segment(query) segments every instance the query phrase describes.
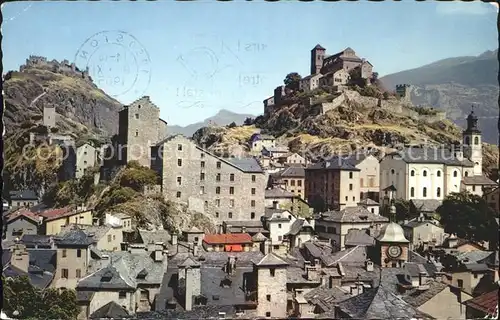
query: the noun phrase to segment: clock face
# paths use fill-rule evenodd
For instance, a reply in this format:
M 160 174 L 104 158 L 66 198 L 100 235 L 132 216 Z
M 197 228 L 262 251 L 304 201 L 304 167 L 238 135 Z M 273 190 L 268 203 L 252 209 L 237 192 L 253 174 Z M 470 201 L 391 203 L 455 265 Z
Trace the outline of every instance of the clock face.
M 401 247 L 397 246 L 390 246 L 387 251 L 387 254 L 392 258 L 397 258 L 402 254 L 402 250 Z

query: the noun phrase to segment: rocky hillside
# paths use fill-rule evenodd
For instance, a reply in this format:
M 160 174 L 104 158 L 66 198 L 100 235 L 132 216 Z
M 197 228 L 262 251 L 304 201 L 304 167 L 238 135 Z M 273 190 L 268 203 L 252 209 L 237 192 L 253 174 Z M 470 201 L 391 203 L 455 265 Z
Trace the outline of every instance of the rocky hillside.
M 442 119 L 443 115 L 431 108 L 417 108 L 410 104 L 406 104 L 392 96 L 385 100 L 363 95 L 355 91 L 347 91 L 330 102 L 310 106 L 303 100 L 292 101 L 271 114 L 258 117 L 252 126 L 204 128 L 195 133 L 194 137 L 200 144 L 204 144 L 213 150 L 221 149 L 232 150 L 243 147 L 248 151 L 246 143 L 253 133 L 259 131 L 277 136 L 281 143 L 290 147 L 291 151 L 304 154 L 315 160 L 332 154 L 348 152 L 360 148 L 370 148 L 381 153 L 393 150 L 403 144 L 447 144 L 460 142 L 462 129 L 447 119 Z M 487 172 L 498 165 L 498 147 L 484 143 L 484 167 Z M 317 110 L 322 105 L 324 109 L 334 107 L 321 115 Z
M 459 125 L 463 127 L 465 117 L 470 111 L 472 105 L 477 106 L 477 113 L 480 119 L 485 141 L 492 143 L 496 143 L 498 139 L 498 105 L 499 101 L 498 78 L 499 65 L 498 60 L 498 50 L 486 52 L 476 57 L 460 57 L 445 59 L 414 69 L 408 70 L 385 76 L 380 79 L 386 88 L 393 89 L 398 84 L 411 84 L 411 100 L 416 105 L 429 105 L 446 111 L 449 118 Z
M 16 71 L 10 71 L 5 76 L 3 84 L 5 104 L 4 119 L 7 134 L 13 132 L 24 123 L 31 121 L 39 121 L 43 113 L 43 106 L 54 106 L 58 115 L 57 126 L 65 131 L 78 132 L 85 127 L 96 134 L 106 136 L 110 136 L 117 131 L 118 123 L 118 111 L 121 107 L 120 103 L 107 95 L 94 84 L 90 79 L 82 77 L 82 73 L 77 71 L 73 72 L 67 72 L 68 66 L 63 62 L 59 62 L 55 61 L 40 64 L 32 63 L 22 67 L 20 72 Z

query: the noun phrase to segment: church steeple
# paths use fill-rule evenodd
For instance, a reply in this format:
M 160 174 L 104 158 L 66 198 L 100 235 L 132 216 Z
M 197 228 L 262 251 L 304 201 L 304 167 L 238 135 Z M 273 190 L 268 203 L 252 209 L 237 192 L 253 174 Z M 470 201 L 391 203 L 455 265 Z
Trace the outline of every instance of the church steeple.
M 474 110 L 474 106 L 472 106 L 471 109 L 471 111 L 467 118 L 467 127 L 465 131 L 465 132 L 470 133 L 480 133 L 480 131 L 478 127 L 478 117 L 475 115 Z

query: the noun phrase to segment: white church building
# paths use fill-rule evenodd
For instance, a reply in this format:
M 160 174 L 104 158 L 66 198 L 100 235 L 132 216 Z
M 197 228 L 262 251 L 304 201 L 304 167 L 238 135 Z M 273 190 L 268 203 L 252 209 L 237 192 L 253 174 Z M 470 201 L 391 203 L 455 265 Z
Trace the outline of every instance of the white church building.
M 462 144 L 458 145 L 436 147 L 422 146 L 408 147 L 400 151 L 386 155 L 380 162 L 380 173 L 381 199 L 387 196 L 385 189 L 389 188 L 394 191 L 394 198 L 408 200 L 442 200 L 451 193 L 467 190 L 482 197 L 484 189 L 496 186 L 494 182 L 482 174 L 482 148 L 481 133 L 478 127 L 478 119 L 472 110 L 467 119 L 467 128 L 463 132 Z

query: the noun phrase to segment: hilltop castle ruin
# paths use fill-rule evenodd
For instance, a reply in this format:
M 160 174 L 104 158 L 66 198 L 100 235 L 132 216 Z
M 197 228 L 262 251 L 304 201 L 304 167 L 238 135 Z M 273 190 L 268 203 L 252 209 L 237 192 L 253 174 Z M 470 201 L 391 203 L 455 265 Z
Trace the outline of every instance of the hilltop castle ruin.
M 19 72 L 22 72 L 27 69 L 32 68 L 46 69 L 50 71 L 68 76 L 76 77 L 80 77 L 84 79 L 91 80 L 88 67 L 82 71 L 76 67 L 75 63 L 71 63 L 67 60 L 63 60 L 61 63 L 56 60 L 48 61 L 46 57 L 30 55 L 25 64 L 20 66 Z

